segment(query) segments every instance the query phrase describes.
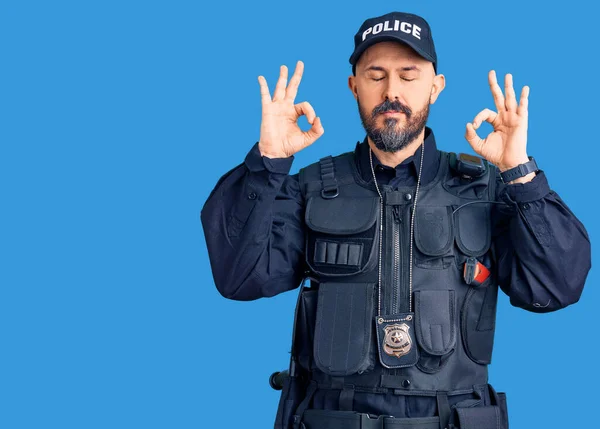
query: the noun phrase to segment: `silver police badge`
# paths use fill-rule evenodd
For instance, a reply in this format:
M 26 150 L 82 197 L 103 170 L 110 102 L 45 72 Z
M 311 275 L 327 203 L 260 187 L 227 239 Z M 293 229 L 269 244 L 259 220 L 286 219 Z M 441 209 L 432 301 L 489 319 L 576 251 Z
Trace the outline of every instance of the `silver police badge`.
M 403 323 L 401 324 L 395 324 L 384 327 L 385 333 L 383 349 L 387 355 L 398 357 L 408 354 L 411 349 L 412 341 L 408 331 L 410 328 L 407 324 Z

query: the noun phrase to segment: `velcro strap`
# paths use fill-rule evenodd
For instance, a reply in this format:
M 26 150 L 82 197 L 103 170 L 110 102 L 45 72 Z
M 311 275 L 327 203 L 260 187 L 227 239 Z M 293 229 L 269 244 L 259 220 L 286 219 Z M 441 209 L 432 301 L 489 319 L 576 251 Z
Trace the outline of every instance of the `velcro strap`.
M 349 411 L 353 410 L 354 400 L 354 386 L 348 386 L 350 387 L 345 387 L 341 390 L 339 400 L 339 409 Z
M 438 414 L 440 418 L 440 429 L 444 429 L 447 428 L 448 423 L 450 419 L 451 414 L 451 410 L 449 404 L 447 394 L 446 392 L 439 391 L 436 396 L 438 409 Z

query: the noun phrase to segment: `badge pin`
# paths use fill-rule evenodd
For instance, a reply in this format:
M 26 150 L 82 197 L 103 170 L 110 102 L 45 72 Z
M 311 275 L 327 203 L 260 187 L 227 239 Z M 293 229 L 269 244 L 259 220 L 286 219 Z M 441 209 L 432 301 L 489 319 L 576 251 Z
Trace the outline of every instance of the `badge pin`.
M 401 324 L 394 324 L 385 327 L 385 336 L 383 342 L 383 349 L 385 353 L 391 356 L 400 357 L 409 353 L 411 349 L 412 341 L 408 332 L 410 328 L 407 324 L 403 323 Z

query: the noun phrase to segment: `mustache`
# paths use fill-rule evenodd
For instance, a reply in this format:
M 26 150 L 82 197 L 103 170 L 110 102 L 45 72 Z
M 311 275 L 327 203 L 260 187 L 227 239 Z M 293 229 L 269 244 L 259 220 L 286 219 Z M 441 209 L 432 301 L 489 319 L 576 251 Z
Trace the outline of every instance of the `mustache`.
M 393 101 L 386 99 L 383 103 L 373 109 L 372 118 L 374 118 L 378 115 L 384 113 L 388 111 L 396 111 L 404 113 L 409 119 L 412 114 L 412 110 L 407 106 L 404 105 L 397 100 Z

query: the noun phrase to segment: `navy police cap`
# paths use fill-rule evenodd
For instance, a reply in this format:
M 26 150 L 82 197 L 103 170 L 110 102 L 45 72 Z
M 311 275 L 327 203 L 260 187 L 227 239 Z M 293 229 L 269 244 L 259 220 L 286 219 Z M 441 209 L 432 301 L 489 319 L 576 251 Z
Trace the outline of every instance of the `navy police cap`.
M 437 57 L 429 24 L 420 16 L 408 13 L 398 12 L 392 12 L 381 16 L 365 20 L 354 37 L 355 48 L 349 60 L 353 67 L 353 70 L 361 54 L 369 47 L 379 42 L 386 41 L 398 41 L 406 44 L 416 51 L 420 55 L 427 60 L 433 63 L 434 70 L 437 74 Z

